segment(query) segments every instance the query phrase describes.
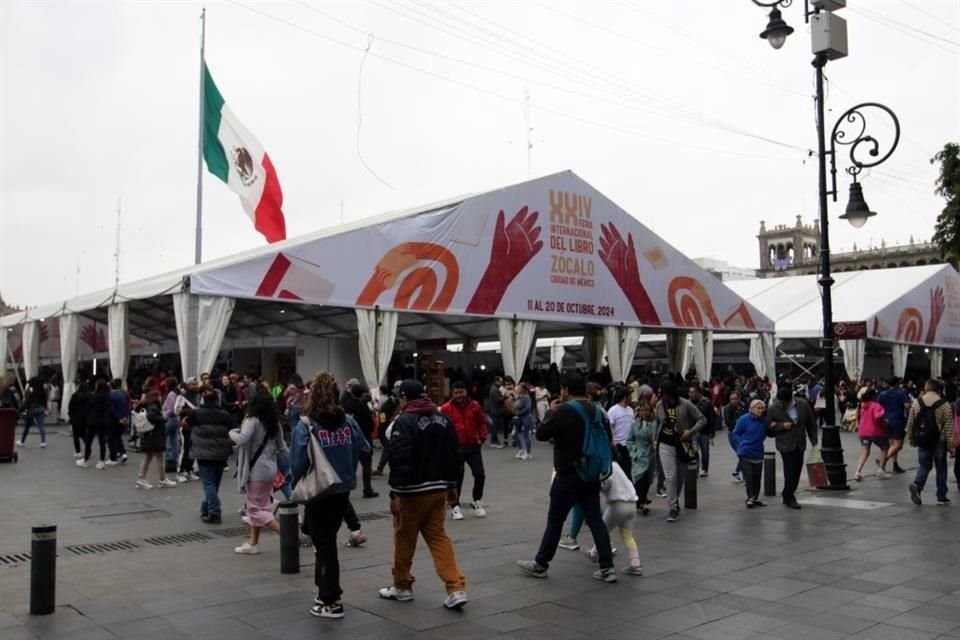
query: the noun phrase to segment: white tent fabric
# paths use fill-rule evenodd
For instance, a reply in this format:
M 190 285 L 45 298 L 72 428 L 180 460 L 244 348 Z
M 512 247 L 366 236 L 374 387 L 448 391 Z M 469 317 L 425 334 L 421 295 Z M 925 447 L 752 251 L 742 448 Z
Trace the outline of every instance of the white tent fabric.
M 186 292 L 178 292 L 171 295 L 173 304 L 175 325 L 181 362 L 181 372 L 187 372 L 189 368 L 189 311 L 190 294 Z
M 592 329 L 585 334 L 581 345 L 585 363 L 588 369 L 592 371 L 599 371 L 603 365 L 603 359 L 606 354 L 605 341 L 602 330 L 594 330 Z
M 31 379 L 37 375 L 39 368 L 40 332 L 40 323 L 36 321 L 30 321 L 23 325 L 23 339 L 22 343 L 23 347 L 23 366 L 27 380 Z
M 938 348 L 932 348 L 929 353 L 930 367 L 930 378 L 937 378 L 942 375 L 943 363 L 943 351 Z
M 946 311 L 954 292 L 960 291 L 960 275 L 948 264 L 833 273 L 833 320 L 838 323 L 864 323 L 868 339 L 883 342 L 952 349 L 960 342 L 960 319 L 951 318 Z M 781 338 L 819 338 L 822 334 L 822 301 L 816 275 L 806 275 L 777 278 L 730 281 L 726 283 L 731 289 L 775 322 L 777 336 Z
M 537 323 L 531 320 L 505 319 L 499 319 L 497 323 L 505 376 L 509 376 L 516 381 L 520 380 L 528 354 L 533 344 L 535 336 Z
M 359 346 L 361 367 L 365 383 L 374 394 L 378 393 L 379 386 L 385 382 L 388 368 L 395 344 L 398 320 L 398 314 L 394 312 L 382 311 L 378 309 L 356 309 L 359 338 Z
M 904 344 L 891 344 L 892 353 L 893 375 L 903 379 L 906 372 L 907 363 L 909 352 L 909 346 Z
M 607 355 L 610 374 L 614 382 L 624 382 L 631 368 L 641 332 L 640 328 L 616 326 L 606 326 L 603 331 L 604 339 Z
M 129 362 L 129 329 L 128 308 L 125 302 L 111 304 L 108 308 L 108 345 L 111 376 L 123 380 L 125 388 Z
M 234 309 L 235 301 L 231 298 L 212 296 L 200 296 L 198 302 L 199 307 L 198 316 L 198 335 L 197 376 L 201 373 L 209 373 L 214 367 Z
M 63 387 L 60 410 L 60 417 L 65 420 L 69 420 L 68 411 L 69 403 L 77 388 L 76 381 L 78 373 L 79 355 L 79 317 L 75 314 L 65 314 L 59 318 L 60 347 L 63 379 Z
M 773 334 L 762 334 L 751 338 L 750 343 L 749 359 L 755 368 L 757 375 L 762 378 L 767 377 L 773 382 L 776 378 L 776 355 L 775 338 Z
M 8 368 L 8 357 L 9 347 L 8 332 L 6 329 L 0 328 L 0 376 L 4 375 Z
M 685 377 L 692 363 L 692 345 L 691 338 L 688 332 L 676 330 L 667 332 L 666 336 L 667 340 L 667 349 L 670 359 L 670 367 L 672 372 L 678 372 Z
M 691 340 L 693 363 L 697 373 L 698 378 L 702 380 L 709 380 L 711 373 L 713 361 L 713 331 L 695 330 L 691 332 Z
M 838 345 L 842 350 L 844 365 L 848 378 L 854 382 L 858 382 L 862 379 L 865 361 L 866 347 L 866 339 L 855 339 L 853 340 L 839 340 Z

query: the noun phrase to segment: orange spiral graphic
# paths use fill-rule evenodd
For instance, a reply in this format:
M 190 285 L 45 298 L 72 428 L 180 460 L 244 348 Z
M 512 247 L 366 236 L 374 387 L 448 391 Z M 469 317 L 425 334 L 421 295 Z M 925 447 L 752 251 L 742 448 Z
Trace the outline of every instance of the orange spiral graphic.
M 691 277 L 683 276 L 678 276 L 671 281 L 668 288 L 669 311 L 676 326 L 692 328 L 706 327 L 706 320 L 715 327 L 720 327 L 720 323 L 713 307 L 709 294 L 700 282 Z
M 431 243 L 412 242 L 399 245 L 388 252 L 377 264 L 371 277 L 357 299 L 357 305 L 370 307 L 375 305 L 382 294 L 397 285 L 393 307 L 397 309 L 441 312 L 447 310 L 459 285 L 459 265 L 454 255 L 443 246 Z M 439 266 L 444 270 L 442 281 L 438 276 Z M 428 264 L 418 266 L 421 261 Z
M 744 301 L 725 319 L 724 324 L 725 328 L 738 328 L 752 330 L 756 328 L 755 323 Z
M 924 323 L 922 313 L 917 309 L 913 307 L 908 307 L 902 311 L 898 321 L 896 339 L 906 342 L 920 342 L 922 336 Z

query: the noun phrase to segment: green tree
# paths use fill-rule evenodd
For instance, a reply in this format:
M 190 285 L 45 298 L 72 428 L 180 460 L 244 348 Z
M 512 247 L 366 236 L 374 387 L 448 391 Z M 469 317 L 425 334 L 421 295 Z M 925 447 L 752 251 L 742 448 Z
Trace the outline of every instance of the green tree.
M 954 143 L 948 143 L 930 160 L 931 164 L 940 163 L 940 171 L 936 183 L 935 193 L 946 199 L 946 206 L 939 215 L 935 227 L 933 241 L 938 247 L 942 256 L 948 259 L 955 265 L 960 258 L 960 144 Z

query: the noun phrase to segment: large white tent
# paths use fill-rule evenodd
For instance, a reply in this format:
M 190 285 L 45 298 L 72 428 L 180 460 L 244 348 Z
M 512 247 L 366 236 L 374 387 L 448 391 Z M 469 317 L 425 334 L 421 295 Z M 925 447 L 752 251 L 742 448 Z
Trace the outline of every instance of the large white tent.
M 472 352 L 479 339 L 499 338 L 505 372 L 521 372 L 535 338 L 587 334 L 593 361 L 605 351 L 613 377 L 622 379 L 631 366 L 641 331 L 667 333 L 676 345 L 686 344 L 689 334 L 698 370 L 710 368 L 713 332 L 772 334 L 774 322 L 571 171 L 567 171 L 493 191 L 390 214 L 288 240 L 212 262 L 0 318 L 10 340 L 0 340 L 0 362 L 7 362 L 7 345 L 19 351 L 28 377 L 37 370 L 42 354 L 62 361 L 66 372 L 75 370 L 82 343 L 98 354 L 105 341 L 114 374 L 123 377 L 134 335 L 142 348 L 179 351 L 185 376 L 211 369 L 223 344 L 295 340 L 298 369 L 329 368 L 354 375 L 358 364 L 371 387 L 382 381 L 397 338 L 407 341 L 442 339 L 462 342 Z M 88 329 L 105 340 L 86 341 Z
M 908 353 L 921 351 L 928 357 L 933 375 L 939 375 L 943 364 L 943 350 L 960 350 L 960 274 L 948 264 L 836 273 L 832 293 L 834 331 L 838 346 L 843 351 L 844 365 L 850 378 L 857 379 L 863 375 L 868 342 L 890 349 L 893 374 L 902 377 L 906 371 Z M 822 301 L 816 275 L 727 282 L 731 289 L 775 321 L 777 340 L 796 340 L 815 345 L 822 334 Z M 888 375 L 890 371 L 880 371 L 880 375 Z

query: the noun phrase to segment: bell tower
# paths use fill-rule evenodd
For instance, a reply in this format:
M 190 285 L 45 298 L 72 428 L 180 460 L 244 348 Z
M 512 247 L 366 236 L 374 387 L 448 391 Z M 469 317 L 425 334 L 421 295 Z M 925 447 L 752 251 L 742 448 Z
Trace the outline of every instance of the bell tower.
M 819 234 L 816 221 L 810 225 L 804 225 L 800 215 L 796 215 L 795 226 L 776 225 L 768 229 L 762 220 L 758 236 L 760 259 L 760 271 L 769 272 L 777 272 L 816 264 L 819 256 Z

